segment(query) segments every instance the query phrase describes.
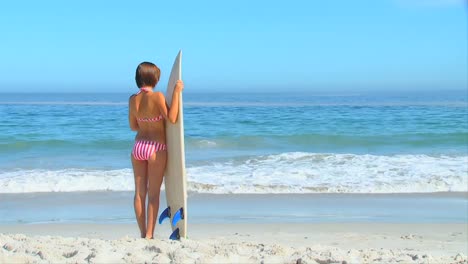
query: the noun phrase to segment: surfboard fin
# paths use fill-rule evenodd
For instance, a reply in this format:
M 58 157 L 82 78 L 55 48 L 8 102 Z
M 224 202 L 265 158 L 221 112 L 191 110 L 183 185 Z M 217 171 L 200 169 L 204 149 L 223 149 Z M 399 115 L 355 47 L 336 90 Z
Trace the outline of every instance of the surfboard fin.
M 175 227 L 179 220 L 184 219 L 184 213 L 183 208 L 180 208 L 174 215 L 173 219 L 172 220 L 172 226 L 174 226 Z
M 171 214 L 170 211 L 170 207 L 167 207 L 160 215 L 159 220 L 159 224 L 163 224 L 162 223 L 166 218 L 170 218 Z
M 179 228 L 175 229 L 172 233 L 169 238 L 172 240 L 178 240 L 180 239 Z

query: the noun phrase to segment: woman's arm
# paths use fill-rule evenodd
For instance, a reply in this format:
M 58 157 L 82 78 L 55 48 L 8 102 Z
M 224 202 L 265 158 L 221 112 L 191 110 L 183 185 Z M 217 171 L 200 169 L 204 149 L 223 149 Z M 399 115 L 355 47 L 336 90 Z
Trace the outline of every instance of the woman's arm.
M 137 120 L 133 110 L 134 108 L 134 99 L 133 101 L 134 96 L 132 95 L 129 100 L 129 125 L 132 131 L 138 131 L 139 128 Z
M 180 94 L 184 87 L 183 81 L 179 80 L 178 80 L 175 86 L 174 91 L 172 97 L 172 105 L 169 107 L 166 103 L 164 96 L 162 93 L 158 93 L 158 104 L 160 108 L 160 110 L 165 119 L 170 121 L 170 122 L 174 124 L 177 120 L 179 110 L 179 106 Z

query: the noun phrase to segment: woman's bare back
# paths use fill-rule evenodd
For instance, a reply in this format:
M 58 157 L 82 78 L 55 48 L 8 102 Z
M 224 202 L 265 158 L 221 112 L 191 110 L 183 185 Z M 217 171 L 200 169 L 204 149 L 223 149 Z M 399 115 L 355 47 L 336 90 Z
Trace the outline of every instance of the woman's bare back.
M 167 106 L 160 106 L 160 100 L 157 99 L 163 95 L 159 92 L 154 92 L 150 91 L 148 92 L 142 92 L 136 95 L 133 95 L 130 99 L 130 111 L 137 123 L 138 128 L 137 130 L 138 132 L 135 138 L 137 140 L 144 140 L 158 142 L 164 144 L 166 143 L 165 134 L 165 119 L 163 114 L 160 108 Z

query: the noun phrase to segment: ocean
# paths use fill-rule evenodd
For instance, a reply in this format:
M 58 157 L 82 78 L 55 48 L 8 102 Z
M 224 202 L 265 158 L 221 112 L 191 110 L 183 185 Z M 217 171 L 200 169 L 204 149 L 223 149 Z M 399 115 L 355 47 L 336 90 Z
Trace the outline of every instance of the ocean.
M 192 193 L 266 194 L 275 193 L 299 194 L 310 193 L 405 193 L 468 192 L 468 96 L 466 91 L 456 92 L 365 94 L 261 93 L 238 94 L 232 93 L 184 93 L 184 113 L 188 190 Z M 128 100 L 131 91 L 127 94 L 0 94 L 0 193 L 115 191 L 132 191 L 134 187 L 130 156 L 135 134 L 128 127 Z

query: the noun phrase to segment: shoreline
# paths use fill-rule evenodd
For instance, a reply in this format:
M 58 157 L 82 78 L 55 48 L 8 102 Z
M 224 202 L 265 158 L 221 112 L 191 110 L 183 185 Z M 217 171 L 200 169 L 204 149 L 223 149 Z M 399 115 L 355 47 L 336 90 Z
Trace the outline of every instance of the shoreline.
M 62 224 L 0 225 L 0 263 L 20 262 L 111 263 L 155 262 L 162 263 L 295 263 L 300 259 L 301 263 L 394 263 L 467 263 L 468 245 L 466 238 L 468 231 L 468 224 L 386 223 L 296 223 L 254 224 L 250 223 L 238 224 L 189 224 L 189 239 L 174 241 L 167 239 L 170 233 L 168 222 L 157 226 L 154 241 L 138 238 L 138 229 L 136 224 Z
M 337 222 L 396 223 L 468 223 L 468 193 L 434 193 L 412 194 L 339 194 L 326 193 L 314 194 L 210 194 L 188 193 L 188 208 L 189 221 L 194 224 L 213 223 L 333 223 Z M 71 192 L 69 193 L 38 193 L 0 194 L 0 200 L 3 204 L 0 208 L 0 224 L 57 223 L 134 223 L 133 198 L 133 192 Z M 166 208 L 165 193 L 161 192 L 160 211 Z
M 133 192 L 77 192 L 73 193 L 38 193 L 0 194 L 0 263 L 141 263 L 145 262 L 160 263 L 310 263 L 314 264 L 357 263 L 468 263 L 468 193 L 340 194 L 327 193 L 313 194 L 210 194 L 188 193 L 188 239 L 173 241 L 168 239 L 171 232 L 168 221 L 156 226 L 153 240 L 141 239 L 133 214 Z M 160 212 L 165 205 L 165 194 L 163 191 L 160 202 Z

